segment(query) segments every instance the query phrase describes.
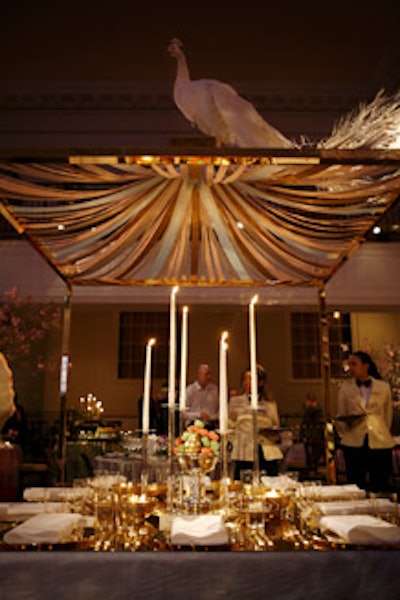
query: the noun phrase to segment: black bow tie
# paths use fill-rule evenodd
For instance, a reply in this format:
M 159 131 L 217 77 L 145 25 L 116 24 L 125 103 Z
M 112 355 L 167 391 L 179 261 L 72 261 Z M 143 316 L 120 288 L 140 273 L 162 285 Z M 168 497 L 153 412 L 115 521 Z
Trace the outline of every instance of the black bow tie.
M 356 380 L 356 382 L 357 386 L 362 387 L 360 386 L 370 387 L 372 385 L 372 381 L 373 380 L 369 379 L 365 381 Z

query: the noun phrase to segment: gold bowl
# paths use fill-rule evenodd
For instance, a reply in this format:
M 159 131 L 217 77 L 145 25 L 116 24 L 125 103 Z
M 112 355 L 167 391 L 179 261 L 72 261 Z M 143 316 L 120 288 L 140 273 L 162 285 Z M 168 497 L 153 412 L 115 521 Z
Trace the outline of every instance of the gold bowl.
M 132 495 L 126 496 L 121 500 L 119 507 L 119 516 L 122 524 L 132 525 L 137 524 L 142 522 L 151 515 L 156 503 L 154 498 L 151 498 L 143 494 L 139 496 L 133 493 Z
M 184 472 L 190 473 L 197 470 L 204 474 L 212 471 L 215 467 L 218 461 L 218 455 L 213 453 L 208 454 L 204 454 L 200 452 L 192 453 L 181 452 L 177 454 L 177 459 L 180 469 Z

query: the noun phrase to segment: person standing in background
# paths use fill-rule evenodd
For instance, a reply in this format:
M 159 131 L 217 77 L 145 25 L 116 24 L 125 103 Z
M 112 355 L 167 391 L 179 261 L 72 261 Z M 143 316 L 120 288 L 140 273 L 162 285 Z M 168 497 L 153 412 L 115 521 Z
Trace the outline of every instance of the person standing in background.
M 340 436 L 344 455 L 348 482 L 357 484 L 361 488 L 375 493 L 391 491 L 392 483 L 392 449 L 395 443 L 390 431 L 392 423 L 393 413 L 391 390 L 389 384 L 382 380 L 374 362 L 366 352 L 360 351 L 351 354 L 348 362 L 351 379 L 343 382 L 338 392 L 336 428 Z
M 270 393 L 265 390 L 266 380 L 265 369 L 259 364 L 257 368 L 258 390 L 258 409 L 257 413 L 258 437 L 257 442 L 258 448 L 259 466 L 260 470 L 264 470 L 270 476 L 278 475 L 280 462 L 284 456 L 278 444 L 280 440 L 279 428 L 280 423 L 277 404 Z M 253 428 L 251 398 L 251 371 L 248 369 L 242 373 L 241 380 L 242 394 L 231 398 L 229 402 L 228 413 L 230 423 L 234 430 L 233 437 L 232 458 L 235 464 L 234 479 L 240 479 L 241 470 L 253 469 L 254 450 L 253 441 Z
M 300 427 L 300 440 L 304 445 L 306 453 L 307 467 L 309 473 L 317 473 L 319 465 L 325 463 L 325 423 L 322 409 L 319 404 L 318 400 L 313 392 L 308 392 L 305 400 L 304 411 Z
M 211 381 L 212 375 L 210 367 L 206 364 L 199 364 L 197 372 L 197 379 L 187 386 L 186 395 L 186 407 L 185 418 L 190 421 L 198 419 L 204 420 L 206 425 L 215 426 L 219 416 L 219 397 L 217 385 Z

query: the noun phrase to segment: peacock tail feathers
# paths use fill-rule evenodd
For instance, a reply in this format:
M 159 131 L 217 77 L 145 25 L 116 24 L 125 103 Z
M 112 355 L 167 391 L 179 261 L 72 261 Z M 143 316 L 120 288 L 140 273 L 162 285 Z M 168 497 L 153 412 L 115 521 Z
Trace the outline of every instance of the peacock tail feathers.
M 400 148 L 400 91 L 393 95 L 387 94 L 383 88 L 376 95 L 374 99 L 368 103 L 361 103 L 354 109 L 340 118 L 333 127 L 331 134 L 317 143 L 317 148 L 324 149 L 331 149 L 335 148 L 348 149 L 362 148 L 389 149 Z

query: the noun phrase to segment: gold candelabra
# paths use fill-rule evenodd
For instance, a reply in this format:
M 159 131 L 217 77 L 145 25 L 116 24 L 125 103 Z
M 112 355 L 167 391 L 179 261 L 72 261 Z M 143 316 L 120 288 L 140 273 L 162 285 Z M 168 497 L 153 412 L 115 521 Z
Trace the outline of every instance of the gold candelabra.
M 93 418 L 95 419 L 100 418 L 104 411 L 104 408 L 101 400 L 99 400 L 91 393 L 87 393 L 86 397 L 82 396 L 80 398 L 80 406 L 82 410 L 87 418 Z

